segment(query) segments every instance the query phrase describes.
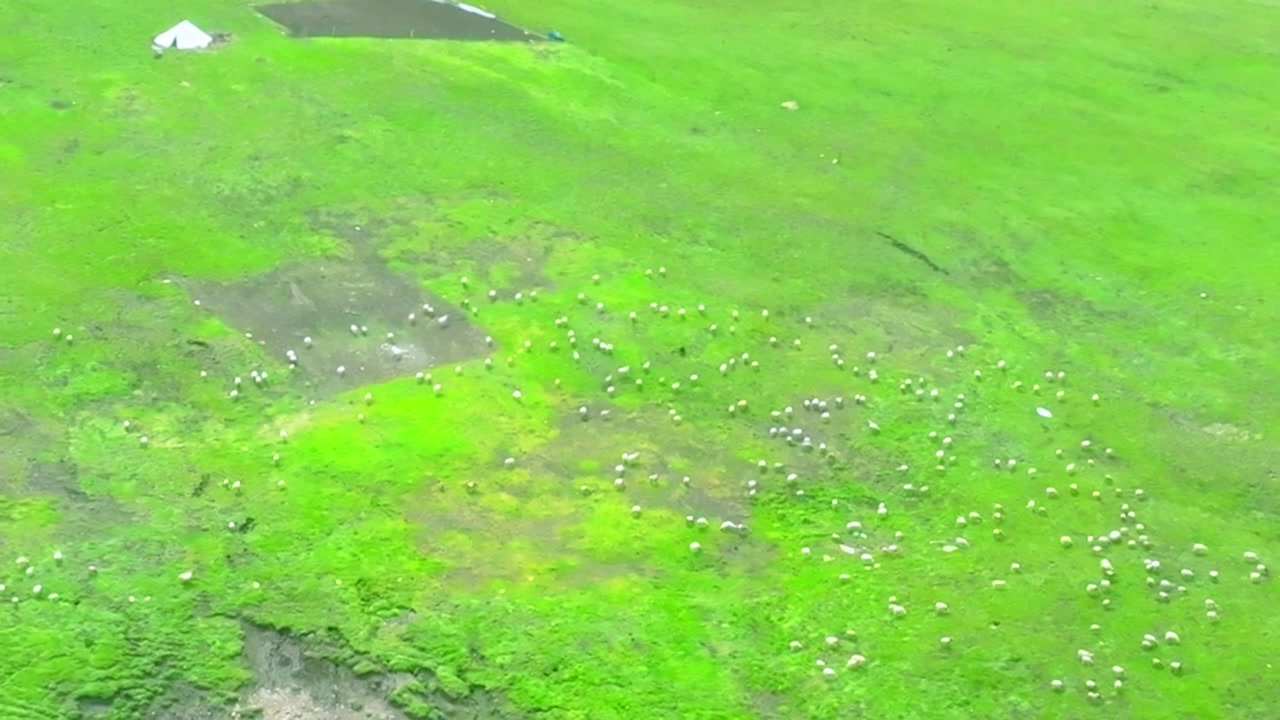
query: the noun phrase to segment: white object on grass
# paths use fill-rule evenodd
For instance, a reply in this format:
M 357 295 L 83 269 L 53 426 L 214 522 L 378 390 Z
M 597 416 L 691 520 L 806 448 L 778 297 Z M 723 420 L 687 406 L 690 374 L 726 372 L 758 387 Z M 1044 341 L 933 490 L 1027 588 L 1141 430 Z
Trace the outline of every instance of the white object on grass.
M 187 20 L 183 20 L 168 30 L 155 37 L 152 44 L 156 47 L 163 49 L 192 50 L 207 48 L 213 41 L 213 37 L 204 32 Z

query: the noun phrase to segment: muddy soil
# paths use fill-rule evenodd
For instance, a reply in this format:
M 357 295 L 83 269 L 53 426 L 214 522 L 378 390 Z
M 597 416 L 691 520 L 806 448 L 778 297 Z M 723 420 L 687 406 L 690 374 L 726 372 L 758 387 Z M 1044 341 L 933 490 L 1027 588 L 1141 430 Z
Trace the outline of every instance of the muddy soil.
M 184 283 L 191 294 L 206 309 L 219 315 L 229 326 L 251 335 L 268 353 L 287 363 L 290 350 L 296 355 L 297 372 L 322 393 L 332 393 L 411 374 L 435 366 L 481 356 L 492 351 L 485 343 L 486 332 L 469 321 L 465 312 L 418 288 L 407 278 L 392 272 L 375 259 L 311 261 L 287 266 L 233 283 Z M 305 341 L 307 337 L 313 338 L 309 348 Z
M 322 2 L 293 2 L 258 6 L 258 12 L 285 27 L 296 37 L 358 37 L 427 39 L 473 41 L 537 41 L 543 38 L 496 18 L 490 18 L 452 4 L 427 0 L 331 0 Z

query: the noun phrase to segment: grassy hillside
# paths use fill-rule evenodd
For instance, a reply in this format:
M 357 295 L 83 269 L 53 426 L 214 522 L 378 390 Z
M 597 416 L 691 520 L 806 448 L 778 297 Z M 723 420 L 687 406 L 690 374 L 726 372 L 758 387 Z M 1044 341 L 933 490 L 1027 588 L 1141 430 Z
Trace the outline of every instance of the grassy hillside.
M 290 38 L 239 0 L 71 4 L 18 0 L 0 12 L 0 281 L 0 717 L 222 717 L 280 687 L 256 659 L 254 634 L 273 627 L 351 672 L 341 681 L 411 717 L 686 718 L 977 717 L 1263 718 L 1276 703 L 1277 589 L 1267 565 L 1277 563 L 1280 345 L 1279 138 L 1269 119 L 1280 98 L 1280 16 L 1264 2 L 1080 3 L 1054 8 L 988 0 L 755 7 L 719 2 L 493 4 L 487 7 L 525 27 L 564 32 L 566 45 Z M 211 52 L 150 54 L 149 38 L 181 18 L 234 38 Z M 323 694 L 316 679 L 288 691 Z

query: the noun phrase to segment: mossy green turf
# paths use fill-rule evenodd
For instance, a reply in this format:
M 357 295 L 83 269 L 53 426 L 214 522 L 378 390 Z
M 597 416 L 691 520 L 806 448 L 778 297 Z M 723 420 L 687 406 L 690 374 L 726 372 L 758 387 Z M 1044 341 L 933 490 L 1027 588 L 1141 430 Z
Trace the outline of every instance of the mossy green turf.
M 0 714 L 7 718 L 76 717 L 78 699 L 110 700 L 108 717 L 138 717 L 179 681 L 229 703 L 251 677 L 241 662 L 240 619 L 338 638 L 361 668 L 419 673 L 396 701 L 425 718 L 435 697 L 487 696 L 484 714 L 576 718 L 1091 717 L 1082 683 L 1099 680 L 1109 706 L 1134 718 L 1266 717 L 1278 703 L 1276 584 L 1250 584 L 1241 552 L 1276 553 L 1280 354 L 1280 245 L 1276 238 L 1280 144 L 1267 118 L 1280 101 L 1280 18 L 1264 3 L 827 2 L 768 8 L 725 2 L 493 4 L 492 9 L 530 27 L 560 29 L 572 43 L 544 46 L 289 40 L 240 1 L 189 2 L 180 13 L 235 40 L 212 53 L 149 55 L 148 37 L 180 19 L 171 4 L 19 1 L 0 6 L 0 202 L 0 373 L 4 447 L 0 452 L 0 580 L 19 601 L 0 608 Z M 475 298 L 479 322 L 499 341 L 493 367 L 432 368 L 441 396 L 407 378 L 315 403 L 281 363 L 192 303 L 166 276 L 228 281 L 289 261 L 347 253 L 343 240 L 315 229 L 317 212 L 387 224 L 384 258 L 453 302 Z M 836 453 L 829 463 L 764 438 L 769 412 L 809 396 L 868 394 L 868 405 L 800 420 Z M 1118 527 L 1121 502 L 1131 502 L 1155 547 L 1107 553 L 1119 567 L 1109 612 L 1083 590 L 1102 575 L 1083 538 Z M 1187 595 L 1161 605 L 1144 583 L 1143 556 L 1196 571 Z M 829 539 L 852 519 L 864 522 L 881 567 L 866 571 Z M 539 300 L 515 304 L 518 260 L 545 256 Z M 1066 402 L 1010 387 L 1065 369 Z M 752 466 L 761 457 L 800 469 L 805 496 Z M 936 474 L 932 430 L 955 436 L 957 465 Z M 267 368 L 269 385 L 228 401 L 230 377 Z M 612 464 L 634 449 L 643 453 L 622 494 L 612 490 Z M 903 377 L 922 377 L 946 399 L 920 402 L 896 389 Z M 891 247 L 876 232 L 902 239 L 949 272 L 945 276 Z M 1141 635 L 1173 628 L 1184 644 L 1142 653 Z M 989 468 L 997 456 L 1039 466 L 1038 478 Z M 762 365 L 720 375 L 715 368 L 745 351 Z M 623 364 L 633 369 L 610 400 L 601 379 Z M 75 468 L 55 486 L 35 482 L 35 468 Z M 1088 469 L 1082 439 L 1116 450 Z M 1182 677 L 1148 667 L 1151 654 L 1186 665 Z M 580 405 L 612 409 L 614 420 L 577 421 Z M 1111 664 L 1128 668 L 1127 693 L 1111 693 Z M 991 539 L 995 502 L 1006 505 L 1003 543 Z M 722 518 L 748 523 L 747 538 L 713 530 Z M 947 555 L 935 545 L 960 533 L 973 547 Z M 944 419 L 957 392 L 967 396 L 954 429 Z M 1222 605 L 1221 624 L 1205 621 L 1203 597 Z M 972 510 L 987 521 L 958 531 L 954 518 Z M 712 531 L 685 527 L 685 514 L 709 516 Z M 906 619 L 889 619 L 890 595 L 909 606 Z M 880 382 L 870 383 L 864 353 L 875 350 Z M 617 345 L 611 358 L 590 347 L 593 336 Z M 580 339 L 575 364 L 560 316 Z M 1098 669 L 1077 662 L 1078 648 L 1095 651 Z M 830 361 L 827 344 L 840 343 L 845 370 Z M 826 680 L 814 662 L 821 657 L 841 672 Z M 763 483 L 748 511 L 743 483 Z M 900 529 L 901 556 L 882 555 Z M 853 651 L 870 663 L 844 671 Z

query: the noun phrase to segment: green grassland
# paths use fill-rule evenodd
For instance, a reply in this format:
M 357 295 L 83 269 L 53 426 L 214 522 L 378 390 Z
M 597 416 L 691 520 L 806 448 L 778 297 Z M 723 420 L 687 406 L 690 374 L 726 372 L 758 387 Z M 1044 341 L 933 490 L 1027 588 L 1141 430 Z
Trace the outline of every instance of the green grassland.
M 281 628 L 364 677 L 397 678 L 391 699 L 408 717 L 684 718 L 1271 717 L 1280 701 L 1280 593 L 1261 563 L 1280 562 L 1280 395 L 1280 134 L 1280 16 L 1271 2 L 817 2 L 791 6 L 702 1 L 492 3 L 489 8 L 526 27 L 563 31 L 566 45 L 290 39 L 240 0 L 59 3 L 15 0 L 0 10 L 0 424 L 0 717 L 220 717 L 256 682 L 244 655 L 245 627 Z M 495 339 L 456 367 L 407 366 L 404 377 L 326 392 L 202 304 L 196 290 L 303 263 L 381 263 L 447 304 Z M 235 36 L 217 50 L 152 58 L 147 39 L 179 18 Z M 767 435 L 772 426 L 799 427 L 825 448 L 805 450 Z M 317 344 L 357 342 L 338 318 L 314 332 Z M 1090 596 L 1104 558 L 1115 564 L 1113 584 Z M 830 418 L 801 407 L 813 397 L 829 402 Z M 619 457 L 640 453 L 615 489 Z M 1113 529 L 1125 533 L 1116 545 L 1089 547 Z

